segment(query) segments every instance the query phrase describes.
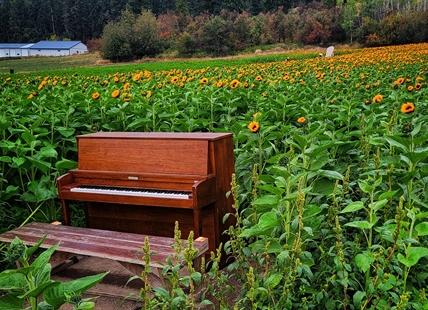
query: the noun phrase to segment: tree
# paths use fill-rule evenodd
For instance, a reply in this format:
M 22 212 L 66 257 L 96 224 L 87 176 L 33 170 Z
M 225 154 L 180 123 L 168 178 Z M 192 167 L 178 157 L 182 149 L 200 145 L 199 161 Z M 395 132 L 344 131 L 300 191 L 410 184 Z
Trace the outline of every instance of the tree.
M 132 27 L 132 33 L 131 48 L 134 55 L 139 58 L 143 56 L 152 56 L 157 54 L 161 49 L 160 32 L 159 27 L 157 23 L 156 18 L 151 11 L 143 11 L 137 18 L 135 22 Z
M 231 46 L 230 31 L 231 27 L 225 20 L 218 16 L 212 18 L 203 26 L 201 36 L 202 48 L 209 53 L 212 53 L 216 55 L 220 55 L 225 54 L 230 50 Z
M 100 54 L 103 59 L 107 59 L 114 62 L 121 61 L 129 61 L 133 58 L 131 47 L 123 28 L 117 23 L 110 23 L 105 26 L 102 36 L 102 41 L 101 52 Z

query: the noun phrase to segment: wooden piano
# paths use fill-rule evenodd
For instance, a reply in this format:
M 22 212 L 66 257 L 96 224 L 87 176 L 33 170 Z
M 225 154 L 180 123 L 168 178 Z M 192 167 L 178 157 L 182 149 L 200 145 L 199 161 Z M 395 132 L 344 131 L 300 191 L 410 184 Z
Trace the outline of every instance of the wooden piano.
M 230 216 L 224 224 L 223 219 L 225 214 L 232 213 L 232 197 L 225 194 L 230 190 L 231 177 L 234 171 L 233 137 L 231 133 L 187 133 L 100 132 L 91 134 L 77 136 L 78 168 L 70 171 L 57 179 L 59 197 L 61 201 L 65 225 L 70 225 L 70 214 L 69 201 L 84 201 L 87 227 L 93 228 L 158 236 L 173 237 L 175 220 L 179 222 L 182 238 L 187 238 L 189 232 L 193 231 L 196 237 L 203 236 L 209 239 L 209 252 L 215 252 L 221 242 L 223 247 L 229 236 L 223 232 L 234 224 L 234 216 Z M 226 258 L 223 251 L 221 266 L 225 266 Z

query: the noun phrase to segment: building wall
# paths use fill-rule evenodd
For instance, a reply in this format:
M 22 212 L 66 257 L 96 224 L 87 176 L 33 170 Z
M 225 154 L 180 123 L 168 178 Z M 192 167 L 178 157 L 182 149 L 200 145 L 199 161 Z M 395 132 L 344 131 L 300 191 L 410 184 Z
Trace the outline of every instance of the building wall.
M 58 49 L 39 49 L 41 50 L 35 49 L 30 49 L 29 52 L 29 56 L 63 56 L 70 55 L 70 50 L 68 49 L 62 49 L 56 50 Z

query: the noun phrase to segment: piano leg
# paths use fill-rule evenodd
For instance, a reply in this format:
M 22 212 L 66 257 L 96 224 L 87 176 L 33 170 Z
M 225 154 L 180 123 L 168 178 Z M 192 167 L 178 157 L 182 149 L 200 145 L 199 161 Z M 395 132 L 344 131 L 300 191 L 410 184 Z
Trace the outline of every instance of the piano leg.
M 201 236 L 202 236 L 202 218 L 200 209 L 193 209 L 194 225 L 195 229 L 194 233 L 194 237 L 195 239 Z
M 70 217 L 70 213 L 69 204 L 67 200 L 61 199 L 62 211 L 64 220 L 64 224 L 68 226 L 72 225 L 71 224 Z

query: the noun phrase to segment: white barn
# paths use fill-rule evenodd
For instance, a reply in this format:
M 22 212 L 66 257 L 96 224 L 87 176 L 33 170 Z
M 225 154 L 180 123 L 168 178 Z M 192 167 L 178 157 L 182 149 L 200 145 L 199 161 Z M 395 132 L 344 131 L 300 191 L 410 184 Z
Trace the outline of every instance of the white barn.
M 87 46 L 80 41 L 41 41 L 32 45 L 28 48 L 29 56 L 63 56 L 76 54 L 80 54 L 88 52 Z
M 0 43 L 0 57 L 2 58 L 15 57 L 29 56 L 29 52 L 28 48 L 34 44 L 22 43 Z

